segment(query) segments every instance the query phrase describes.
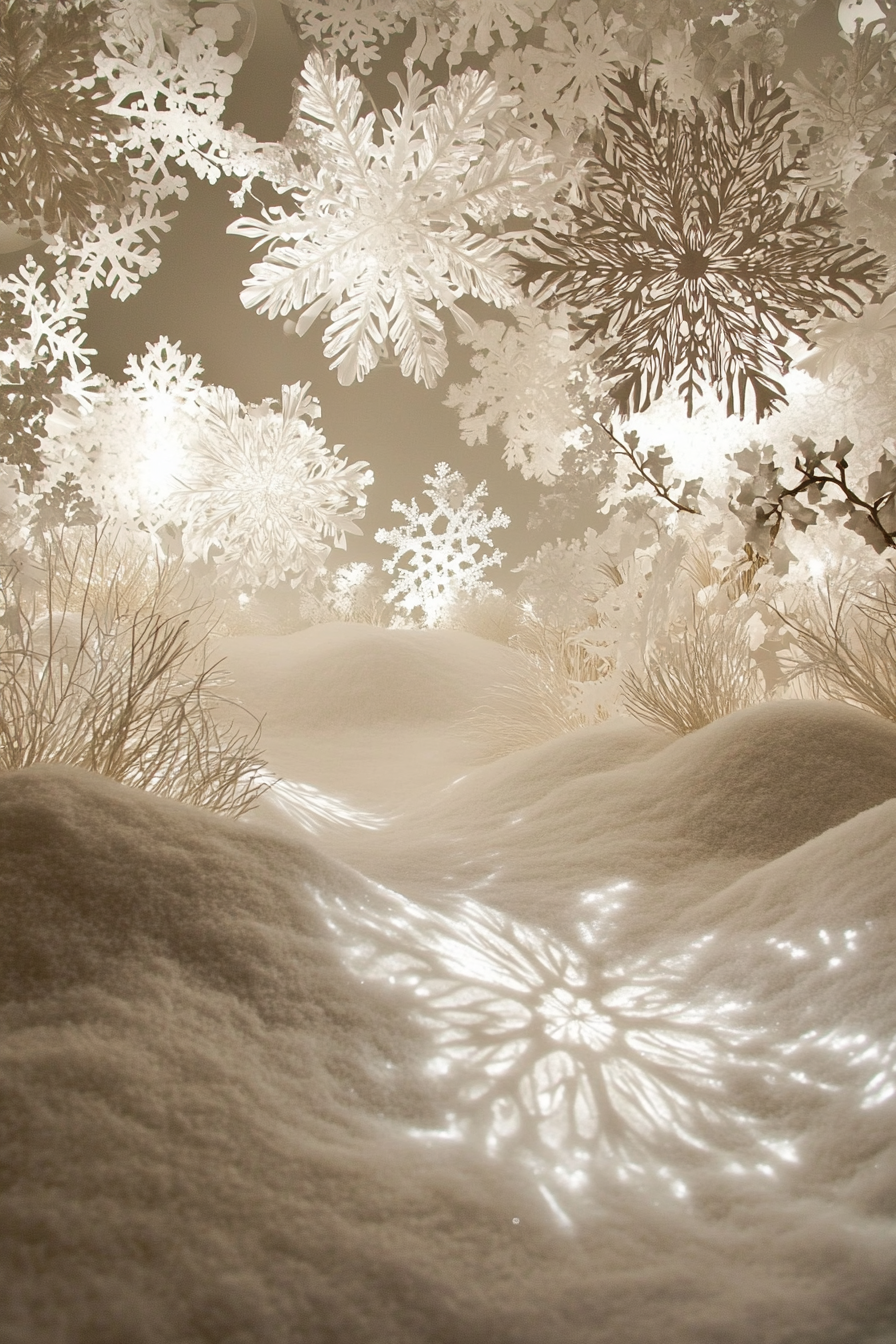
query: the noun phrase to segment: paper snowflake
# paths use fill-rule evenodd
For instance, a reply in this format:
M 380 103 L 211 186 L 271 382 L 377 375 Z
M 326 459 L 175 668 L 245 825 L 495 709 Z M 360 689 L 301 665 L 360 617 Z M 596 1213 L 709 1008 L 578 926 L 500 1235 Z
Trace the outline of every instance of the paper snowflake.
M 392 345 L 404 374 L 433 387 L 447 365 L 446 338 L 437 309 L 448 308 L 465 330 L 470 321 L 456 305 L 467 294 L 506 308 L 516 301 L 503 240 L 492 232 L 472 232 L 469 220 L 493 227 L 506 215 L 531 210 L 544 196 L 543 156 L 529 142 L 507 135 L 503 114 L 509 102 L 489 76 L 476 70 L 452 77 L 446 86 L 430 91 L 421 73 L 410 71 L 399 105 L 386 113 L 381 142 L 374 139 L 375 117 L 360 115 L 363 98 L 359 81 L 315 54 L 306 61 L 296 111 L 317 165 L 294 195 L 298 211 L 266 210 L 264 220 L 240 219 L 228 231 L 272 245 L 265 262 L 254 265 L 242 295 L 243 303 L 273 317 L 298 312 L 301 335 L 321 313 L 329 312 L 324 349 L 344 385 L 364 378 Z
M 48 287 L 43 278 L 44 270 L 30 256 L 17 272 L 0 278 L 0 290 L 4 291 L 21 314 L 23 338 L 13 343 L 12 357 L 31 367 L 41 363 L 50 373 L 59 373 L 61 394 L 70 397 L 82 408 L 89 409 L 95 401 L 99 384 L 91 366 L 91 356 L 97 352 L 86 345 L 87 335 L 79 326 L 85 315 L 86 307 L 82 293 L 74 292 L 64 275 L 54 276 Z
M 401 527 L 377 530 L 376 541 L 396 548 L 393 558 L 382 561 L 384 570 L 395 578 L 384 598 L 409 615 L 419 610 L 427 627 L 435 625 L 461 593 L 484 593 L 490 586 L 484 578 L 486 568 L 500 564 L 506 555 L 496 551 L 479 556 L 483 544 L 492 545 L 491 530 L 509 526 L 510 518 L 498 507 L 489 517 L 480 506 L 488 491 L 484 481 L 468 494 L 464 477 L 443 462 L 436 465 L 434 475 L 423 478 L 431 488 L 424 491 L 436 507 L 429 513 L 422 513 L 415 499 L 409 506 L 393 500 L 392 511 L 403 515 L 406 521 Z
M 690 410 L 706 383 L 727 399 L 728 414 L 744 414 L 750 390 L 758 420 L 783 400 L 785 390 L 773 375 L 785 372 L 791 360 L 783 347 L 793 333 L 806 339 L 812 317 L 858 311 L 884 278 L 883 260 L 867 247 L 845 244 L 839 230 L 841 211 L 816 195 L 794 196 L 800 159 L 784 160 L 784 134 L 792 115 L 787 95 L 751 69 L 750 78 L 720 96 L 712 117 L 695 108 L 689 117 L 669 107 L 659 82 L 646 91 L 640 72 L 620 75 L 611 85 L 606 130 L 597 133 L 588 169 L 586 202 L 569 206 L 571 221 L 555 230 L 535 229 L 531 253 L 519 257 L 519 276 L 528 292 L 548 305 L 567 302 L 586 341 L 597 336 L 610 342 L 601 353 L 601 366 L 621 415 L 645 409 L 674 379 Z
M 520 305 L 513 310 L 515 325 L 493 320 L 478 326 L 473 334 L 459 338 L 476 349 L 470 360 L 477 376 L 465 385 L 451 384 L 444 403 L 459 411 L 461 436 L 469 446 L 486 443 L 489 427 L 496 426 L 507 440 L 503 458 L 509 467 L 518 467 L 524 477 L 550 482 L 562 471 L 561 461 L 568 448 L 581 441 L 588 431 L 576 412 L 570 383 L 582 358 L 571 351 L 568 327 L 559 314 L 545 314 L 531 305 Z
M 627 56 L 615 35 L 623 25 L 620 16 L 612 12 L 605 20 L 598 7 L 584 0 L 574 0 L 560 17 L 545 23 L 543 44 L 528 44 L 520 48 L 504 47 L 494 60 L 495 74 L 521 95 L 522 101 L 518 114 L 540 139 L 548 138 L 555 127 L 566 135 L 576 124 L 591 123 L 603 117 L 607 102 L 606 83 L 615 73 Z
M 158 203 L 172 196 L 183 200 L 188 194 L 187 180 L 174 166 L 190 168 L 199 178 L 216 181 L 224 172 L 242 178 L 244 192 L 260 174 L 281 185 L 293 175 L 292 162 L 283 146 L 260 146 L 240 129 L 225 129 L 222 122 L 225 100 L 242 60 L 238 50 L 221 50 L 236 41 L 239 24 L 250 15 L 246 2 L 202 7 L 191 15 L 189 4 L 164 0 L 116 0 L 103 15 L 105 48 L 95 56 L 95 68 L 76 82 L 82 98 L 97 100 L 116 131 L 109 152 L 117 161 L 116 171 L 125 175 L 124 199 L 118 212 L 88 209 L 83 230 L 74 243 L 65 232 L 56 232 L 48 249 L 69 271 L 73 284 L 86 292 L 96 285 L 106 285 L 117 299 L 128 299 L 161 262 L 156 244 L 177 212 L 161 213 Z
M 80 8 L 55 5 L 42 16 L 30 4 L 5 2 L 0 7 L 0 214 L 8 223 L 31 222 L 36 236 L 46 230 L 72 236 L 93 223 L 93 207 L 108 208 L 124 198 L 128 189 L 126 169 L 114 163 L 112 146 L 122 125 L 110 110 L 102 106 L 104 91 L 80 89 L 76 81 L 93 70 L 94 56 L 101 46 L 102 4 L 89 3 Z
M 311 42 L 331 55 L 349 58 L 363 75 L 369 73 L 371 62 L 379 58 L 381 45 L 412 21 L 416 27 L 416 36 L 407 53 L 409 60 L 421 60 L 431 69 L 438 56 L 447 55 L 449 66 L 457 64 L 469 49 L 483 56 L 496 44 L 513 47 L 519 33 L 528 31 L 551 6 L 552 0 L 406 0 L 388 5 L 372 0 L 331 0 L 327 3 L 309 3 L 305 0 L 284 0 L 300 39 Z
M 320 415 L 319 403 L 308 395 L 308 383 L 283 387 L 281 411 L 275 411 L 270 401 L 244 409 L 231 389 L 216 389 L 209 394 L 207 417 L 196 442 L 192 445 L 181 489 L 172 496 L 172 504 L 182 510 L 186 551 L 213 559 L 220 573 L 238 588 L 252 590 L 288 579 L 295 585 L 305 576 L 318 574 L 332 546 L 344 547 L 346 533 L 361 534 L 355 520 L 364 514 L 367 488 L 374 480 L 366 462 L 348 463 L 327 447 L 323 434 L 310 422 Z
M 334 56 L 341 56 L 352 61 L 362 75 L 370 74 L 371 63 L 379 58 L 381 44 L 387 43 L 394 34 L 403 30 L 412 7 L 408 4 L 384 4 L 374 0 L 356 0 L 352 3 L 307 3 L 303 0 L 285 0 L 284 8 L 294 21 L 292 25 L 302 41 L 310 42 Z
M 203 391 L 201 359 L 198 355 L 187 356 L 181 349 L 180 342 L 171 342 L 167 336 L 161 336 L 155 343 L 147 344 L 146 353 L 139 357 L 129 354 L 125 367 L 128 386 L 137 397 L 148 404 L 163 398 L 187 408 L 199 409 L 199 398 Z

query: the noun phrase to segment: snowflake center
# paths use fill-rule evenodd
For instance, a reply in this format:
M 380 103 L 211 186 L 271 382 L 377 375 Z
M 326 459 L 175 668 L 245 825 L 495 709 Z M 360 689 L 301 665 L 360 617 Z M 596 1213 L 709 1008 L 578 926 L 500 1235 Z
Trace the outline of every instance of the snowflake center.
M 678 263 L 678 273 L 683 279 L 692 280 L 701 278 L 707 271 L 709 264 L 709 260 L 703 253 L 689 247 L 682 254 Z
M 597 1012 L 591 1001 L 585 998 L 576 997 L 567 990 L 559 988 L 542 995 L 538 1007 L 538 1012 L 545 1022 L 544 1031 L 553 1039 L 569 1044 L 586 1045 L 597 1052 L 608 1045 L 616 1031 L 609 1018 Z

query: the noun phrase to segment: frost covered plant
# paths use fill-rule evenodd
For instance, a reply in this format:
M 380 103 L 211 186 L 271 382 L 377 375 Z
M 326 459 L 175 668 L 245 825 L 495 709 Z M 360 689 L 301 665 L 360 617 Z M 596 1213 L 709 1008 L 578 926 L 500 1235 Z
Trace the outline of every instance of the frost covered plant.
M 514 326 L 498 320 L 487 321 L 459 340 L 474 347 L 470 362 L 477 374 L 467 385 L 451 384 L 444 403 L 458 411 L 462 438 L 469 446 L 486 443 L 489 428 L 496 427 L 505 438 L 504 460 L 509 467 L 518 467 L 524 477 L 549 483 L 562 473 L 562 459 L 568 449 L 590 436 L 575 407 L 571 381 L 584 361 L 571 350 L 568 326 L 560 314 L 546 314 L 526 303 L 513 308 Z
M 522 654 L 519 669 L 511 679 L 497 687 L 485 704 L 476 710 L 469 720 L 469 735 L 492 759 L 544 742 L 580 727 L 605 720 L 609 716 L 595 693 L 611 667 L 611 661 L 576 629 L 557 626 L 538 619 L 524 609 L 520 626 L 508 642 Z
M 264 219 L 242 218 L 229 231 L 271 246 L 266 260 L 253 266 L 241 298 L 244 304 L 272 317 L 300 313 L 295 329 L 302 335 L 322 313 L 329 313 L 323 348 L 343 385 L 365 378 L 392 346 L 404 374 L 433 387 L 447 366 L 446 336 L 438 309 L 449 309 L 465 331 L 472 326 L 457 302 L 467 295 L 507 308 L 517 301 L 503 241 L 493 228 L 508 214 L 525 214 L 545 199 L 543 155 L 527 141 L 509 133 L 508 99 L 488 74 L 474 70 L 452 77 L 445 86 L 430 90 L 422 74 L 408 69 L 406 88 L 395 78 L 402 101 L 385 115 L 381 138 L 375 139 L 375 115 L 360 116 L 363 97 L 359 81 L 315 53 L 306 61 L 293 118 L 315 163 L 293 191 L 294 213 L 279 207 L 264 211 Z
M 235 587 L 251 591 L 287 580 L 294 585 L 319 573 L 332 545 L 344 549 L 346 533 L 360 534 L 356 519 L 364 515 L 367 488 L 374 478 L 366 462 L 348 463 L 326 445 L 325 437 L 312 422 L 320 416 L 319 402 L 308 395 L 309 383 L 282 387 L 281 410 L 275 410 L 270 400 L 245 408 L 231 389 L 211 389 L 206 410 L 197 440 L 191 445 L 182 488 L 172 496 L 172 505 L 182 511 L 186 554 L 213 560 L 220 575 Z
M 759 671 L 754 661 L 742 612 L 736 608 L 720 611 L 707 610 L 695 604 L 691 625 L 676 633 L 646 659 L 643 674 L 627 668 L 621 677 L 621 700 L 626 709 L 642 722 L 680 736 L 700 729 L 763 698 Z
M 42 564 L 9 562 L 0 573 L 0 769 L 19 769 L 42 763 L 66 764 L 108 776 L 126 784 L 233 816 L 249 810 L 267 786 L 257 749 L 258 729 L 245 733 L 221 723 L 220 675 L 206 658 L 210 629 L 208 608 L 185 601 L 185 577 L 180 567 L 117 549 L 114 542 L 94 531 L 76 539 L 61 533 L 46 537 Z
M 790 680 L 807 680 L 817 694 L 853 704 L 896 722 L 896 593 L 892 588 L 892 572 L 887 583 L 879 583 L 877 595 L 857 595 L 848 588 L 837 597 L 829 586 L 819 602 L 803 601 L 790 611 L 773 608 L 791 635 L 795 646 L 789 660 Z
M 485 481 L 468 493 L 464 477 L 443 462 L 436 465 L 434 475 L 423 478 L 431 488 L 423 491 L 435 505 L 429 513 L 422 513 L 415 499 L 408 505 L 393 500 L 393 512 L 402 514 L 406 521 L 401 527 L 377 530 L 376 541 L 394 547 L 394 557 L 383 561 L 383 569 L 395 579 L 384 598 L 409 616 L 418 610 L 426 627 L 437 625 L 459 595 L 489 592 L 491 586 L 484 577 L 485 570 L 504 561 L 504 553 L 496 551 L 479 555 L 483 545 L 492 545 L 491 530 L 509 526 L 510 518 L 498 507 L 489 517 L 480 505 L 487 492 Z

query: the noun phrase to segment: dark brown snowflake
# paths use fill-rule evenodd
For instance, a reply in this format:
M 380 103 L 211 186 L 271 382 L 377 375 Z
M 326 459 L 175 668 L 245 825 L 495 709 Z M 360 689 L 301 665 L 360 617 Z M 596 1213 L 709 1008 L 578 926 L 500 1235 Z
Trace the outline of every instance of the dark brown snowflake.
M 751 67 L 749 77 L 718 96 L 712 116 L 697 107 L 688 115 L 668 106 L 660 82 L 648 88 L 639 70 L 620 74 L 609 87 L 610 104 L 588 164 L 583 203 L 570 206 L 572 218 L 563 230 L 535 229 L 529 255 L 517 255 L 518 277 L 528 293 L 549 306 L 567 302 L 582 339 L 607 342 L 599 357 L 614 402 L 624 416 L 644 409 L 675 380 L 691 415 L 695 399 L 707 384 L 727 400 L 727 413 L 743 416 L 751 390 L 758 420 L 784 402 L 784 387 L 774 376 L 787 371 L 790 361 L 784 347 L 791 333 L 806 338 L 810 324 L 819 314 L 857 313 L 883 282 L 886 260 L 865 246 L 845 242 L 840 231 L 841 210 L 816 194 L 801 192 L 800 155 L 786 159 L 785 131 L 793 115 L 787 94 Z
M 89 3 L 80 9 L 54 1 L 46 7 L 36 7 L 31 0 L 0 0 L 0 218 L 8 222 L 28 222 L 36 237 L 43 231 L 75 234 L 92 224 L 91 207 L 111 205 L 125 196 L 128 178 L 126 167 L 113 161 L 109 144 L 121 123 L 104 112 L 99 104 L 109 97 L 108 89 L 96 84 L 92 89 L 75 89 L 76 80 L 95 75 L 94 55 L 101 45 L 102 3 Z

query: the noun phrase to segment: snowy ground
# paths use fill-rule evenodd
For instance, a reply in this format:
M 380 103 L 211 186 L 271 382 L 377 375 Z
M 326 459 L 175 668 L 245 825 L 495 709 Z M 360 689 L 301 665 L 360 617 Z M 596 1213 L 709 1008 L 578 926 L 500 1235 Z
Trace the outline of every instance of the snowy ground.
M 290 636 L 226 640 L 237 695 L 265 717 L 264 747 L 281 782 L 249 822 L 229 822 L 58 767 L 0 776 L 2 1043 L 0 1047 L 0 1344 L 723 1344 L 894 1344 L 896 1330 L 896 726 L 838 704 L 761 705 L 677 742 L 622 719 L 487 763 L 464 729 L 465 716 L 511 671 L 516 654 L 468 635 L 328 625 Z

